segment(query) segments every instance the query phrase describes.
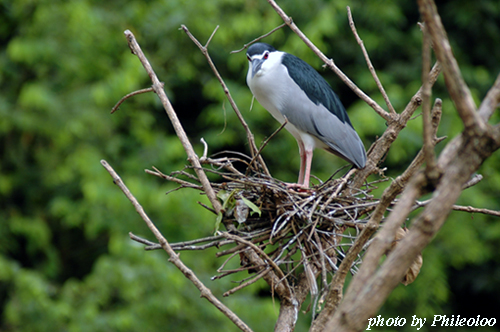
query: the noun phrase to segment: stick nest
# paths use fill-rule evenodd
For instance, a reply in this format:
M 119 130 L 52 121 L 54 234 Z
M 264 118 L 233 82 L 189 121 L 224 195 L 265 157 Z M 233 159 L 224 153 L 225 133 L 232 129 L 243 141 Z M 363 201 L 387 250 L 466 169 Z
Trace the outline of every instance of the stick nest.
M 225 269 L 227 263 L 235 256 L 243 258 L 242 252 L 250 249 L 249 242 L 253 243 L 261 250 L 257 252 L 264 261 L 272 260 L 283 272 L 286 277 L 296 277 L 298 273 L 307 270 L 315 277 L 320 273 L 335 272 L 345 254 L 369 219 L 371 213 L 379 201 L 369 194 L 381 180 L 365 184 L 362 189 L 349 188 L 349 179 L 353 171 L 338 179 L 331 179 L 306 191 L 293 190 L 285 183 L 263 173 L 261 165 L 253 158 L 238 154 L 238 157 L 213 159 L 205 157 L 201 158 L 202 163 L 209 166 L 205 171 L 218 175 L 220 180 L 211 184 L 222 202 L 224 212 L 217 218 L 233 235 L 229 238 L 225 232 L 218 235 L 170 245 L 176 250 L 200 250 L 215 246 L 219 248 L 232 244 L 231 248 L 219 251 L 216 256 L 230 256 L 217 271 L 216 279 L 238 272 L 246 270 L 254 274 L 252 283 L 263 276 L 266 270 L 272 267 L 268 264 L 264 266 L 250 266 L 242 259 L 240 269 Z M 180 188 L 189 187 L 203 190 L 200 185 L 192 183 L 197 179 L 185 170 L 166 175 L 156 169 L 150 173 L 180 184 Z M 361 261 L 361 254 L 351 267 L 351 272 L 355 273 Z M 238 164 L 246 164 L 246 174 L 240 171 L 234 166 Z M 148 249 L 157 249 L 152 243 Z M 184 180 L 180 177 L 188 177 L 190 181 Z M 239 283 L 248 284 L 245 279 Z

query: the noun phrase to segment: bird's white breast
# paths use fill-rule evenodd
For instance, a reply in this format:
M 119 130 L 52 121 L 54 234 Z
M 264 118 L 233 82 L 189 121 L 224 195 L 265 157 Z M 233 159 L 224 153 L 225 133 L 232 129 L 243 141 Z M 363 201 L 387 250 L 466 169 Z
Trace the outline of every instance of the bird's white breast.
M 275 119 L 282 123 L 286 120 L 280 111 L 286 103 L 287 94 L 285 76 L 288 75 L 285 67 L 281 65 L 281 58 L 284 53 L 280 52 L 274 52 L 267 61 L 264 62 L 260 70 L 252 77 L 251 68 L 250 66 L 247 76 L 247 83 L 252 93 L 261 105 L 272 114 Z
M 291 78 L 285 66 L 281 65 L 281 59 L 285 52 L 273 52 L 268 60 L 264 62 L 260 70 L 252 78 L 251 65 L 247 75 L 247 83 L 252 93 L 260 104 L 281 124 L 285 122 L 285 117 L 288 109 L 299 109 L 302 111 L 308 108 L 303 106 L 310 102 L 307 96 Z M 297 128 L 289 113 L 288 122 L 285 127 L 299 142 L 311 148 L 319 147 L 324 148 L 324 144 L 316 138 Z M 291 100 L 299 101 L 298 105 L 291 106 Z

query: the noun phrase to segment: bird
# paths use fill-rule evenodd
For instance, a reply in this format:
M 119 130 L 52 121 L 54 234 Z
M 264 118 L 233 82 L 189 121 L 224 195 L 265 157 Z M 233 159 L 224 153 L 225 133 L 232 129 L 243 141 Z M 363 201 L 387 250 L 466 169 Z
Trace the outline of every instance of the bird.
M 326 80 L 311 66 L 301 59 L 291 54 L 277 50 L 269 44 L 259 42 L 251 45 L 247 50 L 246 54 L 249 66 L 246 82 L 254 97 L 281 125 L 286 122 L 285 128 L 297 140 L 300 156 L 300 170 L 297 184 L 289 185 L 305 189 L 309 188 L 313 151 L 316 147 L 323 149 L 349 162 L 359 169 L 364 168 L 366 163 L 366 153 L 363 143 L 355 130 L 341 101 Z

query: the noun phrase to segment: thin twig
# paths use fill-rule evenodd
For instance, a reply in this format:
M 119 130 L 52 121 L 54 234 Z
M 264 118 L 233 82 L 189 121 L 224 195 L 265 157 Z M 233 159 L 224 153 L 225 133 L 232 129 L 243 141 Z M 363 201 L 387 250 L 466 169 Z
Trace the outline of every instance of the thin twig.
M 250 285 L 254 283 L 262 278 L 268 273 L 272 270 L 268 267 L 263 269 L 259 273 L 250 280 L 243 283 L 238 286 L 223 293 L 223 297 L 226 297 Z
M 421 96 L 422 92 L 422 88 L 421 87 L 413 96 L 401 114 L 396 114 L 394 121 L 388 122 L 388 127 L 383 134 L 377 141 L 373 143 L 367 154 L 368 156 L 366 167 L 356 172 L 356 173 L 350 187 L 357 188 L 361 187 L 369 175 L 380 172 L 377 166 L 387 154 L 392 144 L 397 138 L 399 134 L 406 126 L 409 120 L 417 109 L 421 104 L 422 100 Z M 429 74 L 428 80 L 432 86 L 435 83 L 441 71 L 441 67 L 439 63 L 435 63 Z
M 153 87 L 149 87 L 151 88 L 147 88 L 135 91 L 126 95 L 117 102 L 110 112 L 110 114 L 112 114 L 119 109 L 119 106 L 127 99 L 133 96 L 140 94 L 154 91 Z
M 284 23 L 279 26 L 273 29 L 269 32 L 259 37 L 244 45 L 242 49 L 236 50 L 231 51 L 230 54 L 238 53 L 244 50 L 254 43 L 270 35 L 276 31 L 286 26 L 286 23 Z
M 396 113 L 396 112 L 390 101 L 390 100 L 383 86 L 378 77 L 370 59 L 367 51 L 362 40 L 359 36 L 356 29 L 353 19 L 350 7 L 347 6 L 349 24 L 357 42 L 361 48 L 370 72 L 376 83 L 378 88 L 381 93 L 388 108 L 391 113 Z
M 245 130 L 247 135 L 247 139 L 250 146 L 251 154 L 253 157 L 257 152 L 258 150 L 256 146 L 253 134 L 250 129 L 243 117 L 240 111 L 231 95 L 230 91 L 219 73 L 210 56 L 207 47 L 209 42 L 204 46 L 193 36 L 189 30 L 185 25 L 181 25 L 181 28 L 195 44 L 200 50 L 207 60 L 208 63 L 218 80 L 221 85 L 228 100 L 232 107 Z M 268 170 L 262 157 L 259 155 L 259 162 L 263 170 L 266 175 L 270 176 L 269 170 Z M 217 26 L 211 36 L 212 37 L 219 27 Z
M 199 190 L 203 190 L 203 187 L 184 180 L 174 177 L 165 174 L 160 171 L 154 167 L 152 168 L 156 171 L 152 171 L 147 169 L 144 171 L 147 173 L 167 180 L 173 182 L 180 184 L 182 187 L 198 189 Z
M 452 209 L 458 211 L 466 212 L 471 213 L 478 213 L 490 215 L 498 217 L 500 217 L 500 211 L 498 211 L 482 208 L 478 208 L 470 206 L 467 206 L 453 205 Z
M 290 287 L 282 271 L 279 267 L 265 252 L 253 243 L 242 238 L 236 235 L 225 232 L 221 234 L 226 238 L 234 240 L 247 246 L 253 249 L 255 253 L 262 257 L 266 263 L 268 263 L 274 269 L 276 274 L 284 283 L 285 287 L 288 291 L 290 299 L 293 295 Z
M 323 54 L 297 26 L 293 21 L 274 0 L 267 0 L 268 2 L 294 33 L 298 35 L 311 50 L 331 69 L 334 73 L 338 75 L 343 82 L 355 93 L 381 116 L 387 121 L 391 121 L 392 119 L 390 115 L 371 98 L 367 95 L 337 67 L 332 59 L 330 59 Z
M 255 161 L 258 156 L 261 156 L 261 153 L 264 148 L 274 136 L 278 134 L 287 124 L 288 122 L 288 120 L 285 115 L 285 120 L 281 126 L 268 137 L 261 145 L 255 156 L 252 159 L 249 164 L 249 166 L 251 166 Z M 246 174 L 247 176 L 250 170 L 250 167 L 247 170 Z
M 425 28 L 429 33 L 431 37 L 434 51 L 438 60 L 443 66 L 443 72 L 445 79 L 445 83 L 451 98 L 464 124 L 465 128 L 464 134 L 469 135 L 475 133 L 479 134 L 485 132 L 486 126 L 476 110 L 476 106 L 471 93 L 462 76 L 457 62 L 453 54 L 452 49 L 445 30 L 443 26 L 434 1 L 430 0 L 418 0 L 419 8 L 422 16 L 425 22 Z

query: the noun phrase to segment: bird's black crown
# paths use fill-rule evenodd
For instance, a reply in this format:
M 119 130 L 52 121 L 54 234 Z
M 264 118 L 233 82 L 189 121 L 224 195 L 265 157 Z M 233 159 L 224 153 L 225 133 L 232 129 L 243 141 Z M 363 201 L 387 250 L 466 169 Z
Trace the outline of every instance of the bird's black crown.
M 264 43 L 256 43 L 254 44 L 253 44 L 248 48 L 247 55 L 252 56 L 258 54 L 263 54 L 265 50 L 266 51 L 273 52 L 277 50 L 272 46 L 268 44 Z

